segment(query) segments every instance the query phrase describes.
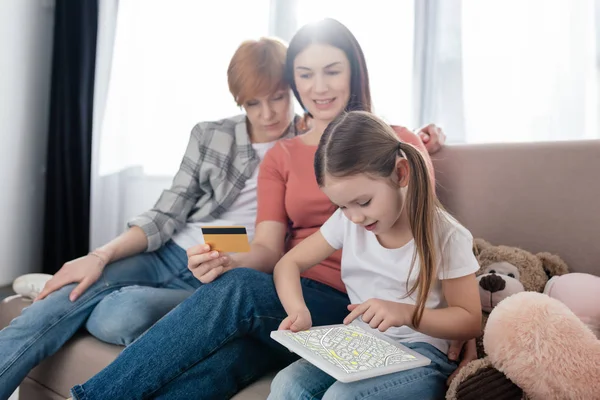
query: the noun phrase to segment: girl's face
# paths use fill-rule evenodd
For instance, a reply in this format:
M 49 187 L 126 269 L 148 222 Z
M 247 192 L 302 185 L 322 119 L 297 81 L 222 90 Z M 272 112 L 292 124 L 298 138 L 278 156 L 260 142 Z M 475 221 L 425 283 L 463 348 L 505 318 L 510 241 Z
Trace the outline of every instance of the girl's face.
M 351 72 L 349 61 L 343 51 L 330 45 L 322 44 L 311 44 L 296 56 L 294 63 L 294 79 L 299 96 L 307 111 L 311 113 L 314 119 L 328 124 L 336 118 L 346 107 L 349 101 L 351 92 L 350 87 Z
M 330 199 L 333 203 L 340 207 L 348 219 L 377 235 L 388 233 L 391 229 L 401 229 L 401 221 L 406 218 L 407 212 L 405 205 L 406 198 L 403 188 L 407 186 L 408 178 L 408 170 L 405 163 L 401 162 L 397 174 L 389 178 L 375 177 L 365 174 L 359 174 L 342 178 L 326 175 L 322 190 Z
M 251 126 L 252 141 L 257 143 L 274 141 L 280 138 L 288 127 L 293 117 L 293 111 L 289 89 L 283 89 L 264 96 L 258 96 L 247 101 L 243 104 L 246 114 Z

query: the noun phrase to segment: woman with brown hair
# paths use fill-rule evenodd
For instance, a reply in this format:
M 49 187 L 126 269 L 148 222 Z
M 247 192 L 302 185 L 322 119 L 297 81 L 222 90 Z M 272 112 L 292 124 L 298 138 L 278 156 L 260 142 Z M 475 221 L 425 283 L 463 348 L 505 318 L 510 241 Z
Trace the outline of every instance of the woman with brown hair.
M 242 43 L 232 57 L 227 73 L 229 87 L 234 100 L 246 113 L 217 121 L 199 123 L 192 130 L 185 154 L 171 187 L 163 192 L 153 208 L 129 221 L 129 229 L 120 236 L 80 258 L 68 262 L 41 288 L 30 289 L 25 275 L 22 280 L 35 302 L 0 333 L 0 399 L 8 398 L 33 367 L 55 352 L 83 326 L 97 338 L 110 343 L 128 345 L 170 310 L 193 293 L 201 284 L 188 268 L 187 248 L 203 242 L 201 227 L 215 225 L 243 225 L 253 237 L 257 204 L 256 188 L 259 162 L 278 139 L 296 137 L 299 118 L 294 116 L 290 89 L 283 77 L 287 47 L 277 39 L 263 38 Z
M 366 63 L 357 41 L 346 27 L 334 20 L 325 20 L 319 23 L 303 27 L 292 39 L 287 55 L 285 74 L 297 97 L 309 115 L 309 129 L 305 134 L 277 142 L 266 155 L 261 165 L 258 181 L 258 205 L 255 236 L 249 252 L 227 255 L 212 251 L 204 244 L 188 249 L 190 268 L 196 277 L 206 284 L 157 323 L 133 344 L 124 350 L 114 362 L 87 382 L 71 389 L 75 399 L 113 398 L 131 399 L 148 397 L 169 398 L 228 398 L 270 370 L 288 364 L 295 357 L 270 339 L 269 334 L 287 317 L 274 288 L 271 272 L 283 254 L 319 228 L 335 210 L 335 206 L 320 191 L 314 177 L 313 161 L 319 138 L 328 123 L 345 110 L 358 109 L 370 111 L 370 94 Z M 340 276 L 340 254 L 336 253 L 306 273 L 302 281 L 303 295 L 317 325 L 339 322 L 345 317 L 349 301 Z M 398 127 L 400 137 L 420 148 L 428 159 L 426 147 L 416 134 Z M 311 94 L 305 102 L 304 92 Z

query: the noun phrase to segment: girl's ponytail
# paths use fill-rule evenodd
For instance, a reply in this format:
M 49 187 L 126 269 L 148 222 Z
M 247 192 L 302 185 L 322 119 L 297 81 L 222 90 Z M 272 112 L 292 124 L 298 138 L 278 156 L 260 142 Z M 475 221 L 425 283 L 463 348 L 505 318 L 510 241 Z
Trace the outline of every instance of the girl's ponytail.
M 406 199 L 411 230 L 416 245 L 416 249 L 408 276 L 411 276 L 417 256 L 420 261 L 419 276 L 412 288 L 408 288 L 407 297 L 417 291 L 416 309 L 412 319 L 413 326 L 418 328 L 425 308 L 426 301 L 434 279 L 437 260 L 433 233 L 438 204 L 425 159 L 417 149 L 409 144 L 399 142 L 398 149 L 401 154 L 406 157 L 410 167 L 410 182 Z

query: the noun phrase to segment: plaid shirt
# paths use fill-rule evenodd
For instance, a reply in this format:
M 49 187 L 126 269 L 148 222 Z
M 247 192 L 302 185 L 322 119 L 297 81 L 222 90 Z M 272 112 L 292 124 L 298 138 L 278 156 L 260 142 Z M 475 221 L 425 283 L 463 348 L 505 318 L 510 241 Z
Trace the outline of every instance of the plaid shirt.
M 146 234 L 148 241 L 147 252 L 157 250 L 171 238 L 174 232 L 180 230 L 189 222 L 204 220 L 208 217 L 217 218 L 232 205 L 247 181 L 261 162 L 250 143 L 245 114 L 233 117 L 214 122 L 201 122 L 192 129 L 190 140 L 181 164 L 170 189 L 164 190 L 153 208 L 129 221 L 128 226 L 139 226 Z M 281 138 L 293 137 L 298 134 L 296 127 L 297 118 Z

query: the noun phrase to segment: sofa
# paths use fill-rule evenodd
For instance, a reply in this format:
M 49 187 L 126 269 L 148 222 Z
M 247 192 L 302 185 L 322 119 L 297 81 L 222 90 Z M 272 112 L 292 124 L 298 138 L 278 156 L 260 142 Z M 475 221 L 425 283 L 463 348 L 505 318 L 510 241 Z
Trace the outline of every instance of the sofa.
M 477 237 L 481 237 L 495 244 L 518 246 L 533 252 L 547 251 L 559 254 L 569 265 L 572 271 L 600 275 L 600 181 L 598 174 L 600 170 L 600 140 L 542 143 L 448 145 L 433 157 L 435 167 L 438 194 L 443 204 Z M 123 348 L 101 342 L 82 331 L 58 352 L 31 371 L 20 387 L 20 400 L 65 399 L 71 386 L 85 381 L 112 361 Z M 0 328 L 4 327 L 30 302 L 18 295 L 4 300 L 0 306 Z M 233 397 L 237 400 L 254 400 L 265 399 L 269 391 L 270 374 Z

